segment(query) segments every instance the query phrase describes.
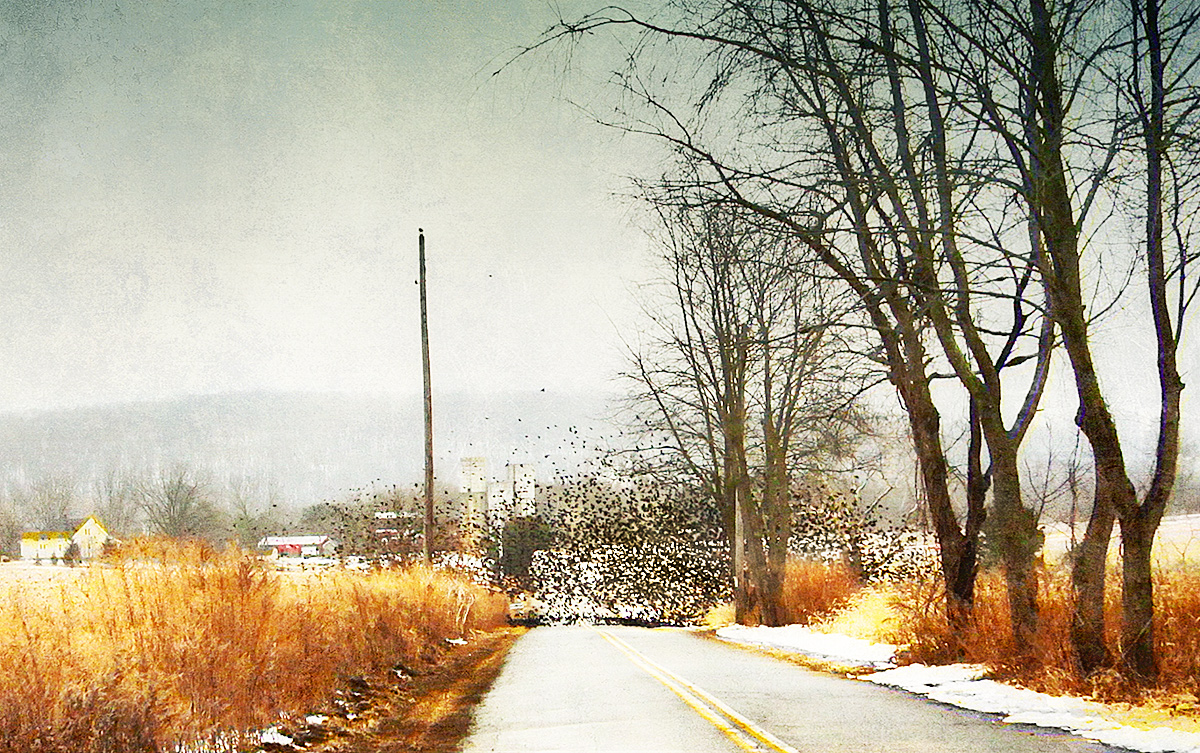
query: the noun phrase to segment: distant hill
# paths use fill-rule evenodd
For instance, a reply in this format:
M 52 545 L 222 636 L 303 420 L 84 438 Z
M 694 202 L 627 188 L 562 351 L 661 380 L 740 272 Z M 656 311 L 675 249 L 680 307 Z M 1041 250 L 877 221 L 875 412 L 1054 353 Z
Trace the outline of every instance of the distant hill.
M 0 414 L 0 485 L 27 483 L 52 474 L 88 483 L 115 469 L 138 472 L 182 464 L 209 473 L 217 481 L 240 477 L 272 478 L 290 508 L 334 498 L 373 482 L 410 484 L 423 479 L 423 415 L 420 395 L 410 397 L 258 392 L 185 397 L 177 400 Z M 493 474 L 500 474 L 506 462 L 534 463 L 542 481 L 557 472 L 569 473 L 592 452 L 597 437 L 609 434 L 610 399 L 606 395 L 533 392 L 484 395 L 435 395 L 435 465 L 439 479 L 456 487 L 461 457 L 485 456 Z

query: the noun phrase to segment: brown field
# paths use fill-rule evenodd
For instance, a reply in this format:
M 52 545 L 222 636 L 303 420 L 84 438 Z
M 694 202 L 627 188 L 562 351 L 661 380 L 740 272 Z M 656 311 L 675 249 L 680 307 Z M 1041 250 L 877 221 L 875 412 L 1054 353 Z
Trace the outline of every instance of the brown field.
M 504 624 L 508 600 L 454 574 L 417 568 L 360 573 L 333 571 L 294 577 L 268 570 L 257 558 L 235 550 L 218 552 L 204 546 L 150 542 L 125 548 L 125 558 L 104 565 L 78 569 L 5 565 L 0 583 L 0 753 L 167 750 L 208 741 L 210 749 L 233 750 L 258 729 L 299 717 L 327 704 L 346 683 L 435 667 L 455 641 Z

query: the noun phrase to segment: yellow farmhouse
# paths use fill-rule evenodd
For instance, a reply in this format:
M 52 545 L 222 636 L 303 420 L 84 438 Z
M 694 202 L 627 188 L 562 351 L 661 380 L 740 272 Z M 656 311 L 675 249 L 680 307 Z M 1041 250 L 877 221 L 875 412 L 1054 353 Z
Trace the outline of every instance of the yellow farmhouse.
M 21 540 L 21 559 L 37 561 L 66 559 L 73 543 L 77 546 L 79 558 L 85 560 L 94 559 L 102 554 L 105 544 L 114 540 L 95 516 L 90 516 L 76 526 L 73 533 L 69 531 L 39 531 L 23 533 Z

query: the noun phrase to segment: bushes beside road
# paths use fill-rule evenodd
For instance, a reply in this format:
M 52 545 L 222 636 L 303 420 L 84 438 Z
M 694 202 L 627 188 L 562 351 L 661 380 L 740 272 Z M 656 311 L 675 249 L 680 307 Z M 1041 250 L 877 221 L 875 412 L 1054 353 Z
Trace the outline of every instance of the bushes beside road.
M 1039 573 L 1039 629 L 1033 640 L 1034 650 L 1024 664 L 1015 660 L 1018 654 L 1010 640 L 1007 596 L 1002 577 L 996 572 L 981 573 L 977 584 L 974 614 L 969 627 L 958 636 L 949 631 L 939 584 L 905 584 L 895 597 L 895 620 L 890 642 L 909 646 L 908 659 L 928 664 L 961 661 L 991 666 L 997 678 L 1014 680 L 1039 691 L 1092 696 L 1103 700 L 1136 701 L 1154 697 L 1173 699 L 1195 710 L 1200 663 L 1200 574 L 1190 566 L 1158 567 L 1154 580 L 1158 610 L 1155 627 L 1156 652 L 1159 659 L 1159 677 L 1154 687 L 1144 687 L 1121 676 L 1113 667 L 1087 677 L 1081 676 L 1074 662 L 1070 639 L 1072 594 L 1069 571 L 1065 564 L 1047 566 Z M 1122 649 L 1120 641 L 1121 598 L 1119 570 L 1110 571 L 1106 603 L 1107 644 L 1115 659 Z
M 1188 563 L 1156 570 L 1155 588 L 1159 609 L 1155 632 L 1160 669 L 1157 685 L 1148 688 L 1126 680 L 1113 667 L 1086 677 L 1079 672 L 1070 646 L 1072 584 L 1066 563 L 1049 564 L 1039 569 L 1039 629 L 1031 652 L 1021 653 L 1012 645 L 1006 587 L 1002 575 L 994 570 L 981 573 L 977 582 L 974 613 L 967 629 L 954 634 L 946 621 L 943 585 L 937 577 L 867 584 L 858 591 L 845 569 L 835 564 L 795 561 L 789 563 L 784 602 L 793 622 L 813 624 L 814 628 L 904 647 L 899 661 L 932 664 L 964 662 L 989 666 L 995 679 L 1009 680 L 1042 692 L 1090 696 L 1100 700 L 1155 704 L 1179 713 L 1200 714 L 1196 678 L 1200 676 L 1200 574 Z M 1114 569 L 1109 575 L 1107 602 L 1107 643 L 1115 659 L 1120 649 L 1120 573 Z M 713 626 L 732 620 L 731 608 L 709 617 Z

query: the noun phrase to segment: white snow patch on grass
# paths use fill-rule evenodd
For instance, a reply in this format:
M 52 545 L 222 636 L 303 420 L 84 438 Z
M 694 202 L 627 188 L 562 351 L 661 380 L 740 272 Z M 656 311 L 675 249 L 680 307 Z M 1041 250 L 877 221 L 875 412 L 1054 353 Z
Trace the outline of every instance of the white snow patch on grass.
M 260 744 L 274 744 L 284 746 L 289 746 L 293 744 L 293 739 L 282 733 L 274 726 L 262 731 L 260 735 Z
M 1200 753 L 1200 734 L 1163 727 L 1144 729 L 1123 725 L 1105 718 L 1105 707 L 1101 704 L 1073 697 L 1053 696 L 1007 685 L 986 678 L 986 667 L 963 664 L 939 666 L 915 664 L 897 667 L 892 664 L 897 647 L 840 635 L 815 632 L 803 626 L 751 627 L 734 625 L 717 630 L 717 636 L 727 641 L 793 651 L 841 664 L 882 669 L 864 677 L 875 684 L 899 688 L 949 705 L 1002 716 L 1005 722 L 1058 729 L 1108 745 L 1146 753 Z
M 792 625 L 777 627 L 753 627 L 734 625 L 718 629 L 715 635 L 726 640 L 795 651 L 811 656 L 854 666 L 881 668 L 895 666 L 891 663 L 897 647 L 886 644 L 878 644 L 844 635 L 815 632 L 804 626 Z

